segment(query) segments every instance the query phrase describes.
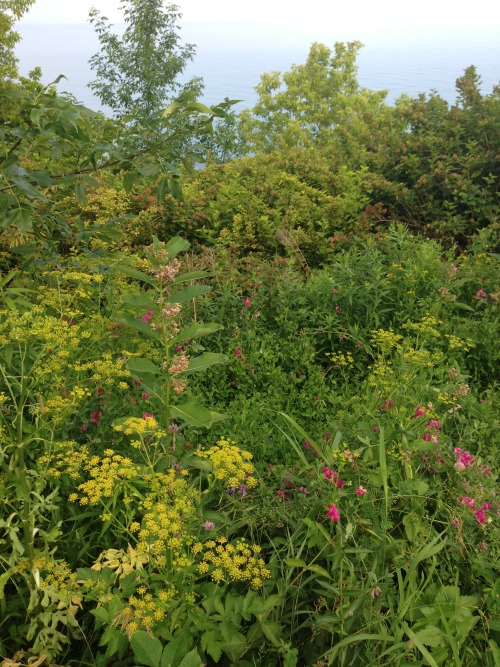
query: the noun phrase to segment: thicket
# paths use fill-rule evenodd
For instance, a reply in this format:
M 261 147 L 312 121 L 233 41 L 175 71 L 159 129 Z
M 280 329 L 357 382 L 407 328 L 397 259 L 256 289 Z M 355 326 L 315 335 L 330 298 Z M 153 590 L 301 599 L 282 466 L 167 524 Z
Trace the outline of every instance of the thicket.
M 156 106 L 147 117 L 107 119 L 42 86 L 39 74 L 19 80 L 11 51 L 14 20 L 30 3 L 1 2 L 5 57 L 2 62 L 0 161 L 1 292 L 0 297 L 0 653 L 3 667 L 266 665 L 493 666 L 500 664 L 498 440 L 498 220 L 499 89 L 483 96 L 473 67 L 457 82 L 458 98 L 453 106 L 433 94 L 386 105 L 384 95 L 358 87 L 355 61 L 360 44 L 314 45 L 305 65 L 261 78 L 257 107 L 235 118 L 228 101 L 209 109 L 183 93 L 163 112 Z M 217 133 L 206 141 L 212 159 L 233 154 L 234 160 L 193 170 L 194 142 L 215 124 Z M 128 55 L 96 19 L 115 65 L 125 73 Z M 131 10 L 130 44 L 153 38 Z M 177 47 L 174 8 L 163 24 Z M 141 103 L 125 80 L 129 109 Z M 157 0 L 126 4 L 158 11 Z

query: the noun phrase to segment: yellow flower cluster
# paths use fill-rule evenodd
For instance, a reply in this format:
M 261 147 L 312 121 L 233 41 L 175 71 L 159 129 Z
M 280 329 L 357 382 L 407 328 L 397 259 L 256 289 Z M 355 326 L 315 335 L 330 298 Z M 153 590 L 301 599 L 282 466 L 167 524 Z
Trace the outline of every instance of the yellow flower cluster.
M 113 427 L 115 431 L 122 432 L 128 435 L 135 435 L 142 436 L 150 434 L 158 429 L 158 424 L 154 417 L 148 416 L 144 418 L 130 417 L 122 423 Z
M 201 450 L 197 452 L 197 456 L 208 459 L 212 465 L 212 471 L 215 479 L 224 482 L 227 487 L 236 487 L 243 484 L 250 488 L 257 486 L 257 480 L 253 476 L 255 471 L 253 466 L 250 462 L 253 457 L 252 454 L 237 447 L 235 442 L 225 438 L 221 438 L 214 446 L 207 450 Z
M 415 323 L 409 322 L 403 325 L 403 328 L 409 330 L 426 337 L 440 338 L 441 335 L 437 328 L 442 322 L 436 318 L 432 316 L 424 316 L 421 321 Z
M 344 449 L 335 449 L 331 450 L 330 454 L 332 461 L 335 465 L 339 472 L 343 470 L 348 466 L 354 466 L 357 460 L 360 456 L 359 452 L 353 452 L 348 448 L 347 443 L 343 443 Z
M 395 383 L 395 374 L 391 365 L 381 360 L 377 360 L 370 368 L 371 371 L 367 380 L 369 385 L 375 389 L 383 393 L 390 393 Z
M 78 581 L 76 575 L 65 561 L 55 561 L 43 556 L 34 559 L 32 567 L 32 572 L 39 589 L 45 591 L 57 604 L 59 610 L 66 609 L 71 617 L 74 617 L 79 609 L 81 608 L 82 596 L 80 591 L 82 582 Z
M 432 353 L 425 349 L 416 349 L 412 347 L 404 348 L 402 355 L 402 358 L 409 363 L 419 366 L 427 367 L 431 368 L 438 364 L 442 361 L 442 355 L 438 353 Z
M 90 474 L 90 479 L 77 487 L 82 494 L 80 498 L 76 492 L 70 495 L 69 500 L 75 503 L 78 499 L 81 505 L 96 505 L 104 498 L 108 498 L 112 496 L 116 485 L 119 480 L 127 480 L 131 479 L 137 475 L 138 471 L 136 467 L 130 459 L 114 453 L 113 449 L 106 449 L 103 458 L 93 455 L 83 467 Z
M 396 334 L 392 329 L 387 330 L 381 329 L 376 330 L 372 330 L 370 341 L 373 346 L 379 348 L 382 355 L 386 356 L 394 349 L 400 349 L 400 342 L 403 338 L 400 334 Z
M 167 564 L 166 551 L 169 550 L 170 562 L 175 571 L 181 571 L 191 565 L 191 560 L 187 555 L 187 548 L 192 542 L 189 529 L 190 521 L 195 519 L 196 511 L 194 500 L 198 492 L 190 487 L 182 474 L 171 469 L 164 473 L 156 473 L 153 477 L 145 479 L 151 483 L 151 491 L 141 506 L 146 511 L 143 517 L 142 524 L 132 524 L 130 530 L 138 532 L 137 551 L 149 556 L 158 566 L 163 567 Z
M 80 362 L 73 364 L 72 369 L 78 372 L 83 372 L 92 371 L 90 379 L 97 385 L 104 386 L 111 386 L 115 384 L 118 378 L 130 377 L 131 373 L 124 366 L 126 361 L 124 358 L 114 359 L 110 353 L 104 353 L 103 358 L 89 362 L 84 363 Z
M 326 356 L 329 357 L 332 363 L 333 364 L 338 367 L 346 367 L 354 363 L 354 359 L 350 351 L 344 354 L 343 352 L 334 352 L 332 353 L 326 353 Z
M 446 337 L 448 340 L 449 347 L 451 350 L 456 349 L 460 349 L 466 352 L 470 350 L 474 346 L 474 342 L 469 338 L 465 340 L 460 338 L 456 336 L 447 334 Z
M 221 537 L 216 540 L 209 540 L 203 544 L 199 542 L 193 545 L 192 552 L 196 555 L 200 555 L 202 559 L 197 568 L 199 575 L 209 574 L 215 583 L 244 581 L 249 582 L 253 590 L 261 587 L 264 579 L 270 578 L 271 574 L 264 561 L 260 556 L 261 547 L 257 545 L 250 546 L 243 538 L 238 539 L 235 545 L 228 543 L 226 537 Z
M 128 604 L 116 619 L 115 623 L 123 628 L 129 637 L 138 630 L 145 630 L 151 633 L 155 625 L 164 620 L 166 614 L 168 610 L 168 602 L 178 593 L 174 587 L 162 590 L 154 596 L 145 586 L 141 585 L 136 589 L 136 595 L 131 596 L 128 600 Z
M 76 479 L 81 476 L 81 471 L 89 459 L 89 452 L 86 446 L 79 447 L 75 441 L 53 442 L 54 451 L 50 454 L 41 456 L 37 462 L 41 465 L 49 465 L 48 472 L 52 477 L 57 478 L 66 473 L 71 479 Z

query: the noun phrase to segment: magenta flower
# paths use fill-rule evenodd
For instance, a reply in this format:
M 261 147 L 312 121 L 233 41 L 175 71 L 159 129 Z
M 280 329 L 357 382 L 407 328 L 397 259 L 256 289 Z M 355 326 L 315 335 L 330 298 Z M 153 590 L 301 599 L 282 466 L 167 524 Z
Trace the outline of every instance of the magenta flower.
M 467 497 L 465 497 L 460 500 L 460 504 L 467 505 L 472 509 L 474 509 L 475 505 L 475 502 L 473 498 Z
M 143 317 L 139 318 L 143 321 L 147 323 L 149 323 L 151 319 L 154 315 L 154 312 L 149 310 L 148 310 Z
M 150 394 L 144 391 L 145 392 L 141 392 L 141 396 L 145 399 L 149 399 L 150 398 Z
M 340 306 L 336 305 L 335 309 L 336 313 L 340 313 L 342 309 L 341 308 Z
M 244 306 L 246 307 L 250 307 L 251 305 L 251 300 L 248 298 L 247 297 L 244 301 Z
M 338 522 L 340 519 L 340 514 L 338 509 L 335 504 L 329 504 L 328 506 L 327 515 L 333 523 L 334 522 Z
M 242 353 L 242 352 L 241 348 L 238 347 L 235 352 L 235 356 L 237 357 L 241 357 Z
M 331 290 L 332 294 L 336 295 L 338 292 L 336 289 L 333 289 Z
M 383 410 L 381 411 L 386 411 L 395 407 L 395 404 L 393 400 L 391 399 L 387 399 L 383 404 L 381 408 Z
M 99 410 L 98 410 L 91 413 L 90 422 L 95 424 L 99 424 L 103 413 Z
M 363 487 L 361 486 L 357 488 L 356 493 L 357 496 L 362 496 L 367 493 L 367 490 Z
M 146 411 L 143 415 L 143 419 L 154 418 L 154 415 L 152 413 L 148 413 Z
M 203 525 L 204 529 L 208 531 L 213 530 L 215 527 L 215 523 L 210 521 L 206 521 Z
M 419 406 L 418 406 L 415 412 L 414 417 L 415 418 L 417 418 L 425 415 L 427 411 L 425 407 Z
M 474 514 L 479 524 L 485 524 L 487 521 L 486 513 L 483 509 L 479 509 L 474 512 Z

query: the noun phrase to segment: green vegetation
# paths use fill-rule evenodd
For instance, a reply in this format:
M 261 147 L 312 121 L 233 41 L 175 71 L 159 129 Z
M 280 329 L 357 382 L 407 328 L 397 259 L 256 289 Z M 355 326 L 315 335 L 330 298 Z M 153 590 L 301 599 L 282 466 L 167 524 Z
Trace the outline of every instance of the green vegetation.
M 98 14 L 93 17 L 108 48 L 96 64 L 112 63 L 123 78 L 118 88 L 107 89 L 102 70 L 96 85 L 116 113 L 113 120 L 84 108 L 40 85 L 38 75 L 18 80 L 13 52 L 13 21 L 30 3 L 1 3 L 0 164 L 0 653 L 2 667 L 43 667 L 358 666 L 497 667 L 500 663 L 500 504 L 498 494 L 498 215 L 500 90 L 482 96 L 473 67 L 457 81 L 458 101 L 451 106 L 434 94 L 386 105 L 383 95 L 358 87 L 355 63 L 360 44 L 314 45 L 306 64 L 282 75 L 263 75 L 256 109 L 235 116 L 228 101 L 209 110 L 176 87 L 177 64 L 160 81 L 144 59 L 140 86 L 128 73 L 133 45 L 153 34 L 141 19 L 156 21 L 159 2 L 130 2 L 125 42 L 117 43 Z M 174 6 L 155 27 L 171 38 L 163 44 L 180 68 L 191 50 L 178 42 Z M 204 129 L 207 166 L 195 172 L 192 145 Z

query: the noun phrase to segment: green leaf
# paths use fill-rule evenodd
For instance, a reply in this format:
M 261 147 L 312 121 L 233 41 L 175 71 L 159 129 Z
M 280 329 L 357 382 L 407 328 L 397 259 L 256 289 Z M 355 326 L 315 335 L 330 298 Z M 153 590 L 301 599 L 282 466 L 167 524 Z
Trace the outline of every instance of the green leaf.
M 272 621 L 266 621 L 261 623 L 261 628 L 263 632 L 266 637 L 273 645 L 273 646 L 278 647 L 282 644 L 282 640 L 280 636 L 282 630 L 281 626 L 277 623 Z
M 156 340 L 159 340 L 159 335 L 157 331 L 153 331 L 148 323 L 141 320 L 128 313 L 121 315 L 116 315 L 112 316 L 112 320 L 122 325 L 135 329 Z
M 173 417 L 182 419 L 192 426 L 204 427 L 209 428 L 212 423 L 212 417 L 210 411 L 202 405 L 195 402 L 190 402 L 180 406 L 170 406 L 170 412 Z
M 148 177 L 156 175 L 160 169 L 160 165 L 155 161 L 148 161 L 137 170 L 144 176 Z
M 292 567 L 300 567 L 305 568 L 307 565 L 305 561 L 301 559 L 288 558 L 284 561 L 287 566 Z
M 149 296 L 145 294 L 125 294 L 120 297 L 122 303 L 136 307 L 140 307 L 151 310 L 156 306 L 155 301 Z
M 146 358 L 131 357 L 127 362 L 127 368 L 132 372 L 137 374 L 146 373 L 156 375 L 162 374 L 162 370 L 155 364 L 150 360 Z
M 169 302 L 172 303 L 184 304 L 188 302 L 197 297 L 207 293 L 211 289 L 209 286 L 201 285 L 191 285 L 173 294 L 169 298 Z
M 222 647 L 224 651 L 231 661 L 237 663 L 239 659 L 244 652 L 247 647 L 245 637 L 241 633 L 237 632 L 233 632 L 227 641 L 223 641 Z
M 178 335 L 175 339 L 180 341 L 189 339 L 190 340 L 206 336 L 216 332 L 223 329 L 222 325 L 215 323 L 210 323 L 204 324 L 198 323 L 185 328 Z
M 444 637 L 442 632 L 440 628 L 434 625 L 428 625 L 415 633 L 415 637 L 423 644 L 427 646 L 435 647 L 440 645 L 443 641 Z
M 160 667 L 160 663 L 163 648 L 160 640 L 147 632 L 142 630 L 137 630 L 132 636 L 130 640 L 130 644 L 133 651 L 135 660 L 142 665 L 146 665 L 148 667 Z
M 182 659 L 188 652 L 191 645 L 190 639 L 184 635 L 179 635 L 169 642 L 165 648 L 161 660 L 160 667 L 177 667 Z
M 187 372 L 193 372 L 200 371 L 204 370 L 209 367 L 216 364 L 226 363 L 228 360 L 227 356 L 223 354 L 207 352 L 197 357 L 191 357 L 189 360 L 189 364 Z
M 223 414 L 225 413 L 220 413 L 212 411 L 210 411 L 210 412 L 212 419 L 212 423 L 223 421 L 229 418 L 229 415 Z
M 189 281 L 194 280 L 202 279 L 213 275 L 215 274 L 205 271 L 194 271 L 178 275 L 173 282 L 176 283 L 180 283 Z
M 114 264 L 109 267 L 110 272 L 122 273 L 126 275 L 139 281 L 145 282 L 155 287 L 155 282 L 152 277 L 125 264 Z
M 186 240 L 178 236 L 175 236 L 168 241 L 165 245 L 165 249 L 168 253 L 169 259 L 173 259 L 176 255 L 189 249 L 191 244 Z
M 75 197 L 77 200 L 81 205 L 85 204 L 87 196 L 86 192 L 86 188 L 82 182 L 78 182 L 75 186 Z
M 212 109 L 207 106 L 199 102 L 193 102 L 186 105 L 185 108 L 190 111 L 196 111 L 200 113 L 205 114 L 211 115 L 212 113 Z
M 196 649 L 191 650 L 182 660 L 179 665 L 179 667 L 200 667 L 203 663 Z
M 33 231 L 33 226 L 32 219 L 30 214 L 27 210 L 23 209 L 16 209 L 8 218 L 8 225 L 13 224 L 17 226 L 20 231 L 25 233 Z

